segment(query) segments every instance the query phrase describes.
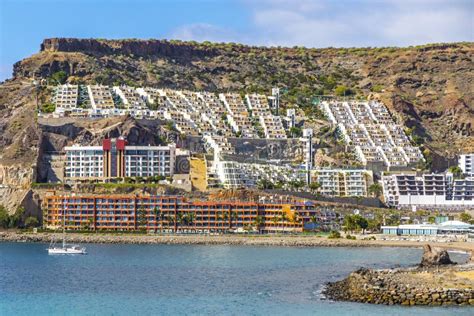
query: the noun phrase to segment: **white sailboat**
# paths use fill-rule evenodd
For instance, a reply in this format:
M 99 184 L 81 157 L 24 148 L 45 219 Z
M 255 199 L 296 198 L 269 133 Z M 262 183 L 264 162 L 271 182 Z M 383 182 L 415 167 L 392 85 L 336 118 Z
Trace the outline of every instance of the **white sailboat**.
M 63 208 L 63 229 L 62 244 L 61 246 L 57 246 L 54 241 L 54 239 L 52 240 L 48 249 L 48 254 L 66 255 L 67 254 L 86 254 L 86 248 L 78 245 L 69 245 L 66 243 L 65 222 L 65 218 L 66 208 Z

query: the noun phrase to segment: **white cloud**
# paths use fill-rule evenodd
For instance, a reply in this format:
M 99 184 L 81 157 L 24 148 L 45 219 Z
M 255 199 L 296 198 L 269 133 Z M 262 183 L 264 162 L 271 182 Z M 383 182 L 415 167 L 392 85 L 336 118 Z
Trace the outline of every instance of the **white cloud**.
M 173 39 L 202 41 L 225 42 L 229 42 L 234 40 L 237 38 L 237 34 L 233 31 L 229 29 L 205 23 L 198 23 L 194 24 L 190 24 L 182 26 L 178 28 L 171 33 L 171 38 Z
M 438 42 L 474 41 L 474 0 L 362 0 L 358 1 L 344 0 L 339 1 L 323 0 L 262 0 L 258 1 L 242 0 L 243 5 L 249 10 L 250 21 L 246 27 L 241 30 L 233 29 L 207 24 L 198 24 L 186 25 L 176 30 L 171 34 L 175 38 L 188 40 L 228 42 L 232 41 L 259 45 L 288 46 L 301 45 L 310 47 L 347 46 L 404 46 Z

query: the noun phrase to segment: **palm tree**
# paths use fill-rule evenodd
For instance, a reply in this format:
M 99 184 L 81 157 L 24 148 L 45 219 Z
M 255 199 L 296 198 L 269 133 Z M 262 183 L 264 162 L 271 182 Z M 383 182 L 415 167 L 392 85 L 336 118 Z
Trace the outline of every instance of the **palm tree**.
M 222 218 L 224 222 L 224 224 L 226 224 L 227 221 L 227 225 L 230 218 L 229 214 L 227 213 L 229 212 L 224 212 L 222 216 Z M 225 225 L 224 225 L 224 227 L 227 226 Z M 226 230 L 225 228 L 223 229 Z
M 278 215 L 274 215 L 272 219 L 272 221 L 275 227 L 276 227 L 278 222 L 279 222 L 279 218 Z
M 155 232 L 156 234 L 156 229 L 157 219 L 161 214 L 161 212 L 158 207 L 155 207 L 153 210 L 153 211 L 155 218 Z
M 187 215 L 187 219 L 188 225 L 193 225 L 195 222 L 195 213 L 188 213 Z
M 264 222 L 264 220 L 262 216 L 259 215 L 255 217 L 254 224 L 256 227 L 259 233 L 260 233 L 260 229 Z
M 230 228 L 232 228 L 233 222 L 238 220 L 238 216 L 239 217 L 237 212 L 233 211 L 231 211 L 230 216 Z
M 288 217 L 286 213 L 284 211 L 281 216 L 282 226 L 284 230 L 285 224 L 286 222 L 287 224 L 288 218 Z
M 312 215 L 310 218 L 310 222 L 314 224 L 314 226 L 315 228 L 318 222 L 318 219 L 316 215 Z M 313 230 L 315 229 L 314 227 Z
M 165 215 L 163 212 L 160 212 L 159 216 L 160 220 L 160 235 L 162 232 L 163 224 L 163 220 L 164 220 L 166 216 Z
M 176 223 L 178 227 L 181 226 L 182 223 L 184 222 L 185 218 L 183 214 L 184 213 L 178 212 L 177 214 L 177 218 Z

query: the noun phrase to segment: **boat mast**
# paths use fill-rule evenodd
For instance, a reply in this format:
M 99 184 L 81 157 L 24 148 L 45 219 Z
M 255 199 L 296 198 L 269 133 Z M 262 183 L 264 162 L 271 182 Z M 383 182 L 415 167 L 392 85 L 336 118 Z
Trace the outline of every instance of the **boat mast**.
M 66 204 L 66 202 L 65 200 L 63 207 L 63 233 L 62 244 L 63 250 L 66 246 L 65 235 L 65 215 L 67 207 L 65 204 Z

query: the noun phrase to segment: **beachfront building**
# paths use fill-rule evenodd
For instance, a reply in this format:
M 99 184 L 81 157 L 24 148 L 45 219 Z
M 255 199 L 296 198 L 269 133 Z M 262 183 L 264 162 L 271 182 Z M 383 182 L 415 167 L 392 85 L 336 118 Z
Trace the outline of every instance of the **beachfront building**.
M 382 184 L 385 202 L 391 207 L 408 208 L 416 207 L 435 208 L 439 207 L 446 208 L 474 208 L 474 178 L 455 179 L 451 173 L 441 174 L 426 174 L 418 175 L 415 173 L 384 173 L 382 176 Z
M 319 192 L 321 195 L 337 197 L 344 197 L 359 196 L 364 197 L 368 196 L 368 188 L 373 182 L 373 176 L 372 171 L 361 169 L 314 169 L 310 171 L 311 177 L 311 183 L 319 183 L 320 185 Z
M 470 153 L 468 154 L 462 154 L 459 156 L 459 160 L 458 164 L 463 173 L 470 176 L 474 176 L 474 153 Z
M 365 165 L 370 165 L 374 166 L 380 164 L 384 166 L 388 170 L 404 168 L 415 165 L 419 161 L 424 159 L 419 148 L 412 145 L 409 139 L 400 125 L 395 123 L 384 104 L 376 101 L 370 101 L 366 102 L 354 101 L 345 102 L 337 101 L 323 101 L 320 105 L 321 109 L 332 124 L 336 126 L 340 137 L 347 145 L 351 146 L 359 160 Z
M 44 197 L 43 208 L 45 210 L 44 223 L 46 227 L 54 229 L 61 226 L 64 218 L 66 229 L 71 230 L 87 229 L 98 230 L 131 231 L 138 230 L 175 232 L 180 231 L 191 231 L 204 233 L 215 232 L 230 232 L 257 231 L 270 233 L 275 232 L 302 232 L 305 225 L 316 218 L 318 223 L 328 223 L 337 217 L 331 212 L 324 212 L 312 203 L 303 201 L 280 203 L 260 201 L 188 201 L 180 196 L 148 196 L 126 195 L 85 195 L 69 196 L 52 195 Z
M 403 235 L 422 236 L 426 235 L 430 236 L 437 235 L 459 235 L 470 234 L 474 233 L 474 225 L 458 221 L 446 221 L 439 224 L 413 224 L 394 226 L 381 226 L 382 234 L 391 235 Z
M 96 180 L 103 181 L 111 178 L 134 177 L 144 177 L 159 176 L 168 177 L 173 175 L 175 163 L 175 144 L 164 146 L 133 146 L 127 145 L 126 141 L 122 138 L 115 139 L 103 139 L 103 146 L 84 146 L 76 145 L 65 147 L 64 150 L 66 154 L 65 165 L 65 177 L 66 181 L 87 180 Z

